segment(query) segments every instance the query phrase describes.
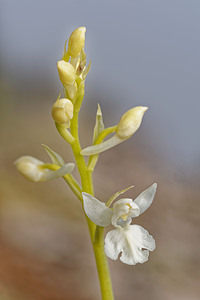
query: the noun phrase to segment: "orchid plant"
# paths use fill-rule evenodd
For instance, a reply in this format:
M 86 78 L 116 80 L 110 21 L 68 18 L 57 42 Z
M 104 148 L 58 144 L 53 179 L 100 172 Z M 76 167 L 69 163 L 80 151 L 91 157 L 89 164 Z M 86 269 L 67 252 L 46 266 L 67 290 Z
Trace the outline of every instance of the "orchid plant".
M 78 123 L 79 113 L 85 92 L 85 80 L 90 68 L 90 63 L 86 67 L 86 55 L 84 50 L 86 27 L 80 27 L 73 31 L 68 41 L 68 48 L 66 41 L 62 58 L 57 64 L 58 73 L 60 80 L 63 85 L 63 98 L 59 95 L 52 108 L 52 116 L 59 133 L 71 147 L 73 151 L 76 165 L 80 174 L 81 182 L 80 184 L 71 173 L 75 167 L 75 163 L 65 163 L 63 158 L 48 146 L 42 145 L 51 159 L 51 163 L 45 163 L 31 156 L 23 156 L 15 161 L 15 165 L 19 172 L 29 180 L 35 182 L 40 182 L 62 177 L 67 183 L 72 191 L 81 202 L 88 226 L 95 257 L 100 284 L 102 297 L 103 300 L 110 300 L 114 299 L 108 265 L 106 255 L 115 261 L 120 255 L 120 259 L 124 264 L 134 265 L 138 263 L 143 263 L 148 260 L 149 252 L 155 250 L 155 241 L 148 231 L 137 225 L 131 225 L 132 219 L 137 217 L 149 208 L 154 198 L 156 191 L 156 182 L 144 191 L 134 200 L 127 198 L 123 198 L 115 202 L 112 208 L 110 207 L 118 196 L 126 192 L 129 188 L 115 193 L 106 203 L 103 202 L 94 197 L 93 183 L 92 176 L 100 153 L 109 149 L 131 137 L 139 128 L 141 124 L 143 116 L 148 107 L 139 106 L 132 108 L 123 114 L 118 124 L 114 126 L 106 128 L 104 127 L 103 118 L 100 106 L 98 105 L 93 135 L 93 144 L 82 150 L 79 139 Z M 107 233 L 104 241 L 104 228 L 111 224 L 116 228 Z M 84 156 L 89 156 L 87 164 Z M 110 134 L 114 134 L 111 137 L 107 138 Z

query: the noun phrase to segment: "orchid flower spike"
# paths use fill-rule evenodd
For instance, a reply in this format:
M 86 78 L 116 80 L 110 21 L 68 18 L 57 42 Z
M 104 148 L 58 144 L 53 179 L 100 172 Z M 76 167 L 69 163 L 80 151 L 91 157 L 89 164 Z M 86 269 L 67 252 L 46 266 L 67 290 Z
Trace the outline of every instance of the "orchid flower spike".
M 82 150 L 81 153 L 83 155 L 93 155 L 98 154 L 115 146 L 126 140 L 132 136 L 139 128 L 141 124 L 142 120 L 144 114 L 148 108 L 146 107 L 141 106 L 137 106 L 127 111 L 121 118 L 117 126 L 115 135 L 101 144 L 90 146 Z
M 14 162 L 14 163 L 17 169 L 24 177 L 33 182 L 41 182 L 46 181 L 64 176 L 65 175 L 72 172 L 74 168 L 74 163 L 70 163 L 66 164 L 58 169 L 54 171 L 50 170 L 44 168 L 45 163 L 33 157 L 29 156 L 23 156 L 19 158 Z
M 134 265 L 138 263 L 143 263 L 148 260 L 149 252 L 155 250 L 155 241 L 151 235 L 143 227 L 136 225 L 130 225 L 133 218 L 138 216 L 148 209 L 152 203 L 156 192 L 157 184 L 155 183 L 144 191 L 134 200 L 126 198 L 118 200 L 113 206 L 113 209 L 109 208 L 102 202 L 91 195 L 86 193 L 82 193 L 85 212 L 89 219 L 97 225 L 105 227 L 111 224 L 116 228 L 108 232 L 105 239 L 105 252 L 108 257 L 116 261 L 121 252 L 120 260 L 124 263 L 131 265 Z

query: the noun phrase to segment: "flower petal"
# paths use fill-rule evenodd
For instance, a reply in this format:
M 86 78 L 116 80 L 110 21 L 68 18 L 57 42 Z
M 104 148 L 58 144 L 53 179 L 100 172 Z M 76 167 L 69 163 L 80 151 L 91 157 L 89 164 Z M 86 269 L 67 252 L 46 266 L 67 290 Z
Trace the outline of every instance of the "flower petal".
M 116 260 L 121 252 L 120 260 L 124 263 L 131 265 L 134 265 L 138 263 L 143 263 L 147 261 L 149 255 L 149 251 L 153 251 L 155 248 L 155 241 L 151 235 L 144 229 L 140 226 L 136 225 L 131 225 L 125 229 L 123 228 L 118 228 L 109 232 L 106 236 L 105 241 L 105 252 L 107 256 L 114 260 Z
M 140 209 L 140 214 L 141 214 L 149 208 L 152 203 L 156 192 L 157 186 L 157 185 L 155 182 L 154 184 L 140 194 L 134 201 L 134 203 L 136 203 Z
M 84 209 L 86 214 L 92 222 L 94 222 L 96 225 L 105 227 L 111 224 L 111 220 L 113 213 L 113 211 L 105 205 L 106 204 L 102 202 L 97 199 L 91 195 L 87 193 L 82 193 L 83 197 L 83 199 Z

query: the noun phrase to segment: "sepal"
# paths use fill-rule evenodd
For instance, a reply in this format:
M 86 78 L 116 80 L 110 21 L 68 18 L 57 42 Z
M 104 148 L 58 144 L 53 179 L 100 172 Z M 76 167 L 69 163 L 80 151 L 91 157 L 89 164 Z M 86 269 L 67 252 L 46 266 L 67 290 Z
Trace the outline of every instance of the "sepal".
M 156 191 L 157 187 L 157 183 L 155 183 L 152 185 L 140 194 L 134 201 L 134 203 L 136 203 L 140 209 L 140 214 L 141 214 L 147 210 L 149 208 L 153 201 Z
M 83 198 L 84 209 L 86 214 L 90 220 L 96 224 L 96 225 L 104 227 L 109 225 L 110 223 L 111 225 L 111 220 L 113 213 L 111 209 L 107 207 L 106 207 L 105 203 L 102 202 L 97 199 L 93 196 L 87 193 L 83 192 L 82 194 Z

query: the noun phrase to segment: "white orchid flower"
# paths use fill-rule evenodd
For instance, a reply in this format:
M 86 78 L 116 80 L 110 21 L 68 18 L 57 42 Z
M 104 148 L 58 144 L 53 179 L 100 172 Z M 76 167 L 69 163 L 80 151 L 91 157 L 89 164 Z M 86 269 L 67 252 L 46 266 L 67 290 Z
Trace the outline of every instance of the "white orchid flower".
M 151 235 L 149 235 L 148 231 L 137 225 L 130 225 L 133 218 L 138 216 L 148 209 L 152 203 L 156 192 L 157 184 L 155 183 L 144 191 L 134 200 L 126 198 L 118 200 L 113 206 L 113 209 L 107 207 L 104 203 L 87 193 L 82 193 L 83 196 L 84 208 L 86 214 L 96 225 L 105 227 L 111 224 L 116 228 L 108 232 L 105 239 L 105 252 L 107 256 L 116 261 L 121 252 L 120 260 L 124 263 L 131 265 L 134 265 L 138 263 L 143 263 L 148 260 L 149 252 L 155 250 L 155 241 Z

